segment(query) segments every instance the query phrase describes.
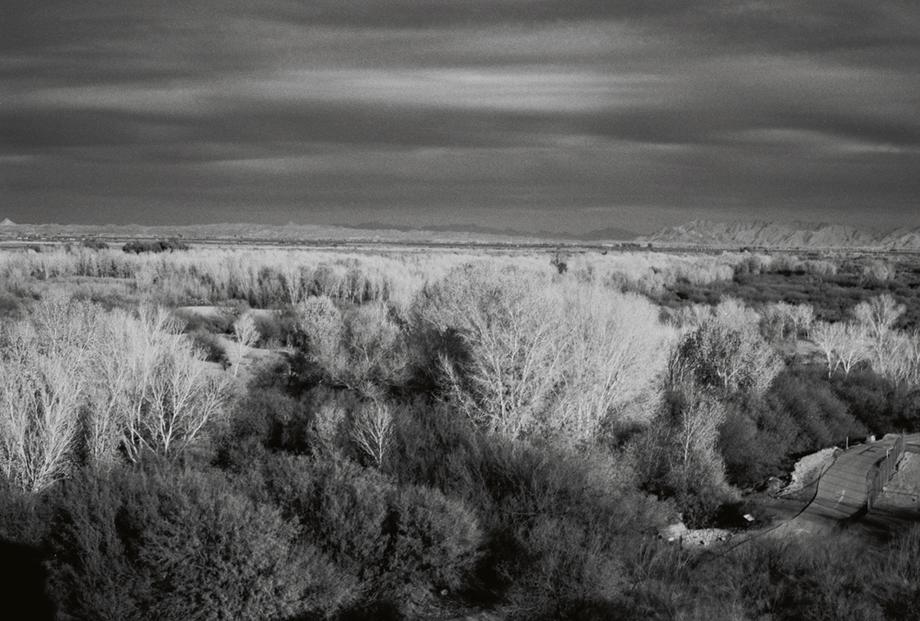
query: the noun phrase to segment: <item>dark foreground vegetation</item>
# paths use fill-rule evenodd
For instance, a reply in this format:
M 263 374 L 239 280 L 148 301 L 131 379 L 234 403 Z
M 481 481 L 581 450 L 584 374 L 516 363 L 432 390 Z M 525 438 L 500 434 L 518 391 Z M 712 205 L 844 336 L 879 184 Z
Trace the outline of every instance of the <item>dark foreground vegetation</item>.
M 920 528 L 907 529 L 877 541 L 850 531 L 786 541 L 763 536 L 734 548 L 692 549 L 659 539 L 659 528 L 681 519 L 690 527 L 727 526 L 749 511 L 762 523 L 768 516 L 758 492 L 773 477 L 785 478 L 801 455 L 867 435 L 920 428 L 918 337 L 903 328 L 911 308 L 871 287 L 833 323 L 805 305 L 746 303 L 727 297 L 711 307 L 660 308 L 650 301 L 675 287 L 684 265 L 666 257 L 657 272 L 619 272 L 569 257 L 564 271 L 549 259 L 461 259 L 421 276 L 406 258 L 398 274 L 391 263 L 306 255 L 294 270 L 287 254 L 273 269 L 262 264 L 252 279 L 197 257 L 119 259 L 118 251 L 100 250 L 0 268 L 10 303 L 0 338 L 0 583 L 5 600 L 33 607 L 25 618 L 51 618 L 55 609 L 81 619 L 448 619 L 483 610 L 518 619 L 903 619 L 920 615 Z M 724 267 L 693 264 L 700 282 L 704 271 L 733 280 L 746 256 Z M 218 303 L 219 307 L 156 311 L 155 305 Z

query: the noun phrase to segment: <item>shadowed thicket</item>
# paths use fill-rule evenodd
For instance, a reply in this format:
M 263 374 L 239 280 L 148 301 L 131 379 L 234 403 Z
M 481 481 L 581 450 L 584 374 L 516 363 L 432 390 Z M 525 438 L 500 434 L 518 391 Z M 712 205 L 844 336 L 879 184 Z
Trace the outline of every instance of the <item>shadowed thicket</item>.
M 66 482 L 53 498 L 55 509 L 45 544 L 52 554 L 50 587 L 67 611 L 82 618 L 121 620 L 128 619 L 284 619 L 307 613 L 318 618 L 348 602 L 353 595 L 354 578 L 342 571 L 318 549 L 300 540 L 300 526 L 284 518 L 278 508 L 256 502 L 235 489 L 221 473 L 190 471 L 155 462 L 139 468 L 119 468 L 106 472 L 86 471 Z

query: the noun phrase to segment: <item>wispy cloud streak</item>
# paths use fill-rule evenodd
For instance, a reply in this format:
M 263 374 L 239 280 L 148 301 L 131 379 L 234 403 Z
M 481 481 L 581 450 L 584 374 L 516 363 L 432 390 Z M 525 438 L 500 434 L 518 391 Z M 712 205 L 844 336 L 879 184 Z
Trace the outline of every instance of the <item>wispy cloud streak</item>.
M 502 226 L 581 229 L 617 225 L 641 230 L 703 215 L 729 218 L 766 217 L 831 220 L 886 226 L 920 223 L 920 4 L 893 0 L 760 0 L 742 1 L 475 0 L 462 3 L 444 0 L 338 0 L 247 2 L 241 0 L 49 2 L 10 1 L 0 31 L 0 191 L 7 217 L 29 221 L 184 221 L 253 219 L 249 212 L 278 221 L 347 221 L 438 222 L 475 219 Z

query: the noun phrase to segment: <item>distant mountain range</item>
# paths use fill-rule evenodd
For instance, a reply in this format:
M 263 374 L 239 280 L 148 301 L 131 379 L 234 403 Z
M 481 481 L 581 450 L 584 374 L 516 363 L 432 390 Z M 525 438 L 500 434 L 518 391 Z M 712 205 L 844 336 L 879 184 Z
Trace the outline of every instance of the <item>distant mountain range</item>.
M 660 245 L 726 247 L 803 248 L 842 248 L 853 249 L 860 248 L 911 251 L 920 251 L 920 227 L 911 229 L 902 228 L 887 232 L 872 231 L 845 225 L 821 223 L 793 223 L 787 224 L 763 222 L 720 222 L 704 220 L 697 220 L 683 225 L 665 228 L 651 235 L 637 238 L 637 242 Z
M 427 231 L 443 233 L 447 232 L 534 238 L 553 240 L 610 241 L 628 241 L 637 238 L 637 233 L 626 229 L 612 226 L 583 233 L 555 232 L 542 230 L 538 231 L 523 231 L 512 228 L 499 228 L 470 224 L 427 225 L 423 227 L 400 226 L 377 222 L 368 222 L 355 225 L 349 225 L 348 228 L 371 230 L 393 230 L 403 232 L 412 232 Z
M 920 251 L 920 227 L 881 232 L 839 224 L 693 221 L 682 225 L 665 228 L 653 234 L 639 237 L 631 231 L 615 226 L 579 234 L 543 231 L 528 232 L 510 228 L 499 228 L 476 225 L 434 225 L 415 227 L 372 222 L 349 226 L 293 224 L 275 225 L 224 223 L 178 226 L 17 224 L 6 218 L 0 224 L 3 236 L 20 238 L 99 237 L 120 239 L 178 237 L 203 240 L 239 240 L 277 242 L 429 243 L 464 244 L 576 243 L 627 242 L 657 246 L 689 247 L 806 249 L 811 248 L 870 249 Z
M 272 242 L 316 241 L 418 243 L 493 243 L 500 244 L 561 242 L 566 241 L 626 241 L 637 237 L 634 232 L 614 227 L 610 227 L 582 234 L 543 231 L 531 232 L 508 228 L 503 229 L 476 225 L 436 225 L 421 227 L 402 226 L 373 222 L 356 225 L 307 225 L 290 223 L 286 225 L 266 225 L 246 223 L 222 223 L 176 226 L 45 224 L 17 224 L 7 220 L 0 223 L 4 234 L 17 236 L 130 238 L 135 237 L 180 237 L 194 239 L 235 240 L 258 240 Z

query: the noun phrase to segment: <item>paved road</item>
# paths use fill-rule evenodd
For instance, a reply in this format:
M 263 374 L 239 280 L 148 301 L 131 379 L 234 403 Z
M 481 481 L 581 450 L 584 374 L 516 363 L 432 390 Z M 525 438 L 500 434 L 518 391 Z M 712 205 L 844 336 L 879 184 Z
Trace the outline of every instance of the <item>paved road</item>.
M 777 534 L 785 535 L 791 532 L 808 532 L 812 533 L 830 530 L 842 521 L 854 519 L 865 513 L 867 496 L 867 475 L 875 463 L 885 456 L 894 445 L 896 436 L 889 435 L 876 442 L 854 446 L 838 456 L 834 462 L 820 479 L 815 497 L 811 503 L 795 518 L 777 529 Z M 905 437 L 905 449 L 920 452 L 920 434 L 912 434 Z

